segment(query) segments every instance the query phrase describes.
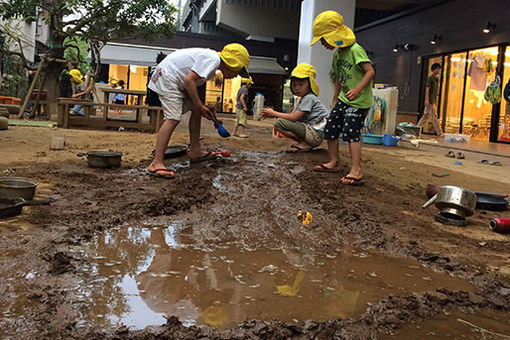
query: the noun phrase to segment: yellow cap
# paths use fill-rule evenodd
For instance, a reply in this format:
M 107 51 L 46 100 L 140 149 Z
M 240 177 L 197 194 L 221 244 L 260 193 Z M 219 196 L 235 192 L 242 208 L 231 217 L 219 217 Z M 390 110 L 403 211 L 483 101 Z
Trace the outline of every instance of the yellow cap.
M 334 47 L 347 47 L 353 45 L 356 41 L 355 35 L 350 28 L 343 24 L 343 17 L 338 12 L 329 10 L 331 11 L 325 11 L 319 14 L 315 19 L 313 23 L 313 35 L 314 37 L 311 43 L 313 45 L 322 38 L 324 38 L 328 44 Z
M 291 74 L 291 78 L 305 79 L 309 79 L 310 87 L 311 87 L 311 91 L 317 96 L 319 95 L 319 86 L 315 80 L 316 76 L 316 72 L 315 68 L 311 65 L 306 63 L 300 63 L 300 64 L 296 66 L 293 70 Z
M 78 69 L 72 69 L 69 71 L 69 75 L 72 77 L 74 82 L 77 83 L 81 83 L 83 81 L 83 77 L 81 73 Z
M 244 84 L 254 84 L 254 83 L 251 76 L 247 77 L 242 77 L 241 79 L 241 83 Z
M 223 50 L 220 52 L 218 52 L 222 61 L 230 68 L 235 71 L 239 71 L 242 78 L 243 77 L 249 77 L 248 68 L 250 62 L 250 58 L 249 54 L 247 50 L 243 45 L 236 43 L 232 43 L 224 46 Z
M 118 83 L 117 80 L 112 80 L 110 83 L 114 85 L 116 85 Z

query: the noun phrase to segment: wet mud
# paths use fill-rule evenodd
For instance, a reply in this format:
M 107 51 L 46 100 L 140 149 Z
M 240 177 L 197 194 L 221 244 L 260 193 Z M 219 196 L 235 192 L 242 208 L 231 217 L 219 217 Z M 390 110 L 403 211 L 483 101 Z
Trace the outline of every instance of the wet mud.
M 28 169 L 19 173 L 46 184 L 38 193 L 55 201 L 51 206 L 27 207 L 22 216 L 1 221 L 4 232 L 0 241 L 0 268 L 4 278 L 0 286 L 0 336 L 52 338 L 159 338 L 193 339 L 198 338 L 378 338 L 391 335 L 422 334 L 413 326 L 460 323 L 458 331 L 480 336 L 481 330 L 456 320 L 461 319 L 485 329 L 486 337 L 510 334 L 498 321 L 510 316 L 510 282 L 504 270 L 508 265 L 508 239 L 495 237 L 484 244 L 464 233 L 447 229 L 433 221 L 434 210 L 422 211 L 424 183 L 413 177 L 399 178 L 394 172 L 378 169 L 376 164 L 365 164 L 370 171 L 364 187 L 341 186 L 337 177 L 313 173 L 310 169 L 314 162 L 325 155 L 319 152 L 307 158 L 279 153 L 260 153 L 237 150 L 232 157 L 211 162 L 187 165 L 182 159 L 174 162 L 179 175 L 172 182 L 145 175 L 145 163 L 125 165 L 120 170 L 95 170 L 73 162 L 41 165 L 37 171 Z M 297 211 L 310 211 L 314 221 L 304 227 L 296 217 Z M 470 221 L 477 228 L 482 228 L 488 213 L 478 212 Z M 499 256 L 488 266 L 487 256 Z M 475 317 L 490 312 L 493 318 Z

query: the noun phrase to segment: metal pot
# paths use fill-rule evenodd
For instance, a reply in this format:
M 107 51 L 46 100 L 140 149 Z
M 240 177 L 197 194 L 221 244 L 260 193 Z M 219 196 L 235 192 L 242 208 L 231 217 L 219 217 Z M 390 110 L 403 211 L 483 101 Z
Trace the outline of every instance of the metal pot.
M 22 198 L 26 200 L 31 200 L 34 198 L 37 184 L 25 178 L 17 177 L 0 177 L 0 199 L 9 199 Z
M 448 218 L 457 219 L 463 219 L 469 216 L 473 215 L 476 205 L 477 197 L 475 193 L 462 187 L 450 186 L 442 186 L 437 195 L 435 202 L 436 207 L 441 210 L 441 215 Z
M 86 153 L 78 153 L 77 156 L 82 157 L 87 155 L 87 162 L 90 167 L 99 168 L 105 168 L 120 167 L 121 163 L 121 159 L 122 153 L 114 151 L 90 151 Z
M 3 218 L 21 215 L 23 206 L 48 205 L 50 204 L 50 200 L 25 200 L 21 198 L 16 198 L 14 199 L 0 199 L 0 218 Z

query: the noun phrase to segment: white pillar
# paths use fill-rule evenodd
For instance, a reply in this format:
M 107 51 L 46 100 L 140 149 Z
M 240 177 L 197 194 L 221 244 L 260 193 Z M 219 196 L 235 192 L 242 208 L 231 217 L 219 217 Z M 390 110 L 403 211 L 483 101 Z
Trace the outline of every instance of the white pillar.
M 327 108 L 331 104 L 333 93 L 333 85 L 329 78 L 332 56 L 333 51 L 327 50 L 318 41 L 314 46 L 310 46 L 313 36 L 312 29 L 313 25 L 313 21 L 318 14 L 326 10 L 335 10 L 343 16 L 344 20 L 344 24 L 353 29 L 354 19 L 355 14 L 356 0 L 303 0 L 301 8 L 300 26 L 299 33 L 298 63 L 308 63 L 314 66 L 317 71 L 317 81 L 320 87 L 320 93 L 319 97 Z

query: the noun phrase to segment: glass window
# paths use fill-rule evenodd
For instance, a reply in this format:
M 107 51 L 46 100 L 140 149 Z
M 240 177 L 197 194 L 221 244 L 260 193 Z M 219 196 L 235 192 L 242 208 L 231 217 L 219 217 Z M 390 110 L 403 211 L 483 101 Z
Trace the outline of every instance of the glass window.
M 498 54 L 498 47 L 491 47 L 489 48 L 480 49 L 470 51 L 468 57 L 468 68 L 465 91 L 464 109 L 462 122 L 463 128 L 463 133 L 471 135 L 471 138 L 489 142 L 493 104 L 484 99 L 485 90 L 490 83 L 495 79 Z
M 501 102 L 501 107 L 499 123 L 498 141 L 510 142 L 510 101 L 507 101 L 503 98 Z M 505 52 L 503 77 L 501 86 L 503 91 L 505 86 L 510 79 L 510 47 L 507 47 Z
M 211 79 L 206 82 L 206 97 L 205 101 L 207 106 L 214 106 L 217 113 L 218 112 L 224 112 L 223 107 L 222 101 L 223 91 L 223 76 L 221 72 L 217 69 L 215 77 Z
M 461 121 L 462 103 L 462 99 L 464 82 L 466 61 L 467 53 L 455 53 L 457 54 L 452 54 L 447 58 L 448 64 L 447 75 L 448 79 L 446 83 L 445 96 L 443 102 L 444 103 L 443 110 L 445 114 L 445 133 L 459 133 Z

